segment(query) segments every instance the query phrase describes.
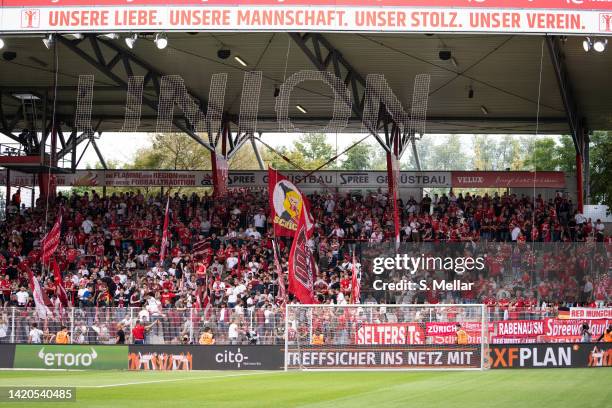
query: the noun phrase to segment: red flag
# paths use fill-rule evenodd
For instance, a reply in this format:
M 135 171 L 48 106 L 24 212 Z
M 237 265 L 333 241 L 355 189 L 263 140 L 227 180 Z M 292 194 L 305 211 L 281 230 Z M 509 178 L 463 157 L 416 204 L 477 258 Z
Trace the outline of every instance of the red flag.
M 360 303 L 360 280 L 358 276 L 358 273 L 356 265 L 356 259 L 353 251 L 352 264 L 352 270 L 351 293 L 351 303 Z
M 57 263 L 54 258 L 51 262 L 51 266 L 53 270 L 56 286 L 57 294 L 62 306 L 67 306 L 68 302 L 68 298 L 64 287 L 62 278 L 60 270 Z
M 42 290 L 38 281 L 34 276 L 29 266 L 23 266 L 27 271 L 30 285 L 31 289 L 32 289 L 36 312 L 40 319 L 45 319 L 49 316 L 52 316 L 52 313 L 47 304 L 44 293 Z
M 211 251 L 211 239 L 207 238 L 193 244 L 191 252 L 195 259 L 196 258 L 203 258 L 207 256 Z
M 279 305 L 282 306 L 286 304 L 287 298 L 286 290 L 284 280 L 284 275 L 278 257 L 277 252 L 277 248 L 276 244 L 274 240 L 272 240 L 274 256 L 274 263 L 277 273 L 277 281 L 278 287 L 277 296 L 277 300 L 280 300 Z
M 160 252 L 160 264 L 162 264 L 164 260 L 167 250 L 169 242 L 168 237 L 169 212 L 169 198 L 168 196 L 165 213 L 162 238 Z
M 297 231 L 300 214 L 303 207 L 308 207 L 308 202 L 297 187 L 288 179 L 276 170 L 268 168 L 268 179 L 269 201 L 275 236 L 284 236 L 293 237 Z M 311 222 L 311 218 L 307 221 Z
M 228 190 L 229 162 L 226 158 L 212 151 L 211 155 L 211 159 L 213 174 L 213 193 L 214 197 L 226 197 Z
M 313 230 L 312 225 L 308 226 L 308 220 L 309 216 L 308 211 L 301 211 L 299 221 L 290 252 L 289 263 L 289 291 L 295 295 L 302 304 L 310 304 L 315 303 L 314 294 L 314 278 L 317 273 L 317 266 L 312 253 L 306 242 L 312 237 Z
M 51 257 L 57 249 L 59 244 L 61 231 L 62 217 L 63 216 L 59 215 L 53 227 L 41 241 L 42 256 L 41 257 L 43 265 L 48 263 Z

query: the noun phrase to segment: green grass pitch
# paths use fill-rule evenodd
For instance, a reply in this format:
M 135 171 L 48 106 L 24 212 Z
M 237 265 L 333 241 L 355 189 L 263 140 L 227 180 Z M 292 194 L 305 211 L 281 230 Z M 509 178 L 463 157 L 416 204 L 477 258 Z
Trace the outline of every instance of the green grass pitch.
M 487 407 L 504 408 L 567 408 L 612 407 L 612 368 L 595 369 L 555 369 L 519 370 L 390 372 L 239 372 L 217 371 L 183 372 L 63 371 L 0 371 L 0 386 L 77 386 L 77 401 L 70 403 L 0 403 L 0 407 L 71 407 L 130 408 L 213 407 L 217 408 L 278 407 L 399 407 L 448 408 L 452 407 L 471 408 Z

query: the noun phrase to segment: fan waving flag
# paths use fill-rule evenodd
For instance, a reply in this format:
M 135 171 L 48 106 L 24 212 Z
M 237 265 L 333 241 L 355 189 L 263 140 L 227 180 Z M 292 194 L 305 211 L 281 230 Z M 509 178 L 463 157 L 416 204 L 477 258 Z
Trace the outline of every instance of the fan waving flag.
M 44 297 L 46 297 L 41 289 L 39 281 L 35 278 L 33 272 L 27 265 L 26 268 L 28 275 L 30 287 L 31 287 L 35 304 L 35 309 L 37 314 L 40 319 L 45 319 L 49 316 L 52 316 L 52 313 L 47 304 L 51 303 Z
M 308 207 L 307 201 L 298 188 L 288 179 L 276 170 L 268 168 L 268 181 L 269 201 L 271 212 L 271 218 L 273 221 L 274 235 L 292 237 L 295 235 L 298 228 L 299 217 L 303 207 Z
M 57 294 L 62 306 L 64 307 L 68 305 L 68 298 L 64 286 L 63 281 L 59 267 L 54 258 L 51 262 L 51 267 L 53 271 L 56 285 Z
M 170 197 L 168 197 L 165 212 L 164 222 L 163 229 L 161 245 L 160 252 L 160 264 L 163 264 L 164 259 L 166 254 L 169 243 L 168 235 L 169 213 L 169 201 Z
M 53 227 L 41 241 L 42 256 L 41 256 L 43 264 L 48 265 L 50 259 L 57 249 L 60 241 L 61 227 L 62 221 L 62 217 L 63 216 L 59 215 Z
M 289 292 L 293 293 L 302 304 L 310 304 L 315 303 L 314 294 L 314 279 L 317 274 L 317 266 L 310 248 L 307 241 L 312 237 L 313 231 L 312 224 L 309 224 L 308 220 L 310 216 L 307 211 L 301 211 L 299 215 L 299 220 L 296 233 L 293 240 L 289 258 Z
M 352 262 L 352 270 L 351 293 L 351 303 L 360 303 L 360 279 L 358 275 L 358 272 L 356 264 L 356 259 L 353 251 Z

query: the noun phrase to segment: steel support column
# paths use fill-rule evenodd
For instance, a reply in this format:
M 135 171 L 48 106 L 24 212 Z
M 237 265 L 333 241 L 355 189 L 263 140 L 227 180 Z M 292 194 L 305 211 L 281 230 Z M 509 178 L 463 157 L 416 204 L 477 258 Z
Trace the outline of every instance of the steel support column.
M 584 173 L 589 171 L 588 163 L 585 170 L 585 157 L 588 157 L 585 151 L 588 147 L 588 133 L 585 119 L 583 118 L 572 87 L 572 82 L 569 76 L 565 62 L 565 57 L 562 51 L 559 36 L 546 36 L 546 42 L 560 93 L 563 103 L 568 124 L 576 152 L 577 209 L 582 213 L 584 206 Z
M 577 188 L 577 207 L 579 212 L 582 213 L 584 204 L 583 199 L 583 157 L 579 152 L 576 156 L 576 166 Z
M 10 203 L 11 195 L 11 183 L 10 179 L 11 177 L 11 173 L 10 168 L 6 168 L 6 186 L 5 207 L 5 219 L 8 219 L 8 217 L 9 211 L 8 213 Z
M 104 158 L 101 152 L 98 147 L 94 137 L 90 137 L 91 143 L 97 155 L 100 162 L 105 170 L 109 169 L 108 168 Z
M 254 137 L 250 137 L 250 141 L 259 166 L 260 170 L 265 170 L 265 165 L 260 153 L 260 152 L 256 143 Z M 260 131 L 259 137 L 261 138 L 262 134 Z
M 584 183 L 583 182 L 584 190 L 584 201 L 587 205 L 591 204 L 590 199 L 590 170 L 589 172 L 590 166 L 590 134 L 586 132 L 584 136 L 583 159 L 582 157 L 583 163 L 583 169 L 587 169 L 587 171 L 583 171 L 583 175 Z

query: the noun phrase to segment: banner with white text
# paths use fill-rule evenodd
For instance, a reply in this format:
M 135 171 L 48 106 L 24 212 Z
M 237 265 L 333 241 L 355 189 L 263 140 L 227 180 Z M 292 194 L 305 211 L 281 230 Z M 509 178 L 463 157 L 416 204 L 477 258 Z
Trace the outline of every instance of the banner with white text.
M 269 31 L 366 32 L 440 32 L 592 34 L 604 34 L 612 32 L 612 2 L 592 0 L 475 0 L 309 0 L 180 0 L 162 1 L 126 0 L 3 0 L 0 32 L 41 32 L 160 31 L 243 31 L 248 32 Z

